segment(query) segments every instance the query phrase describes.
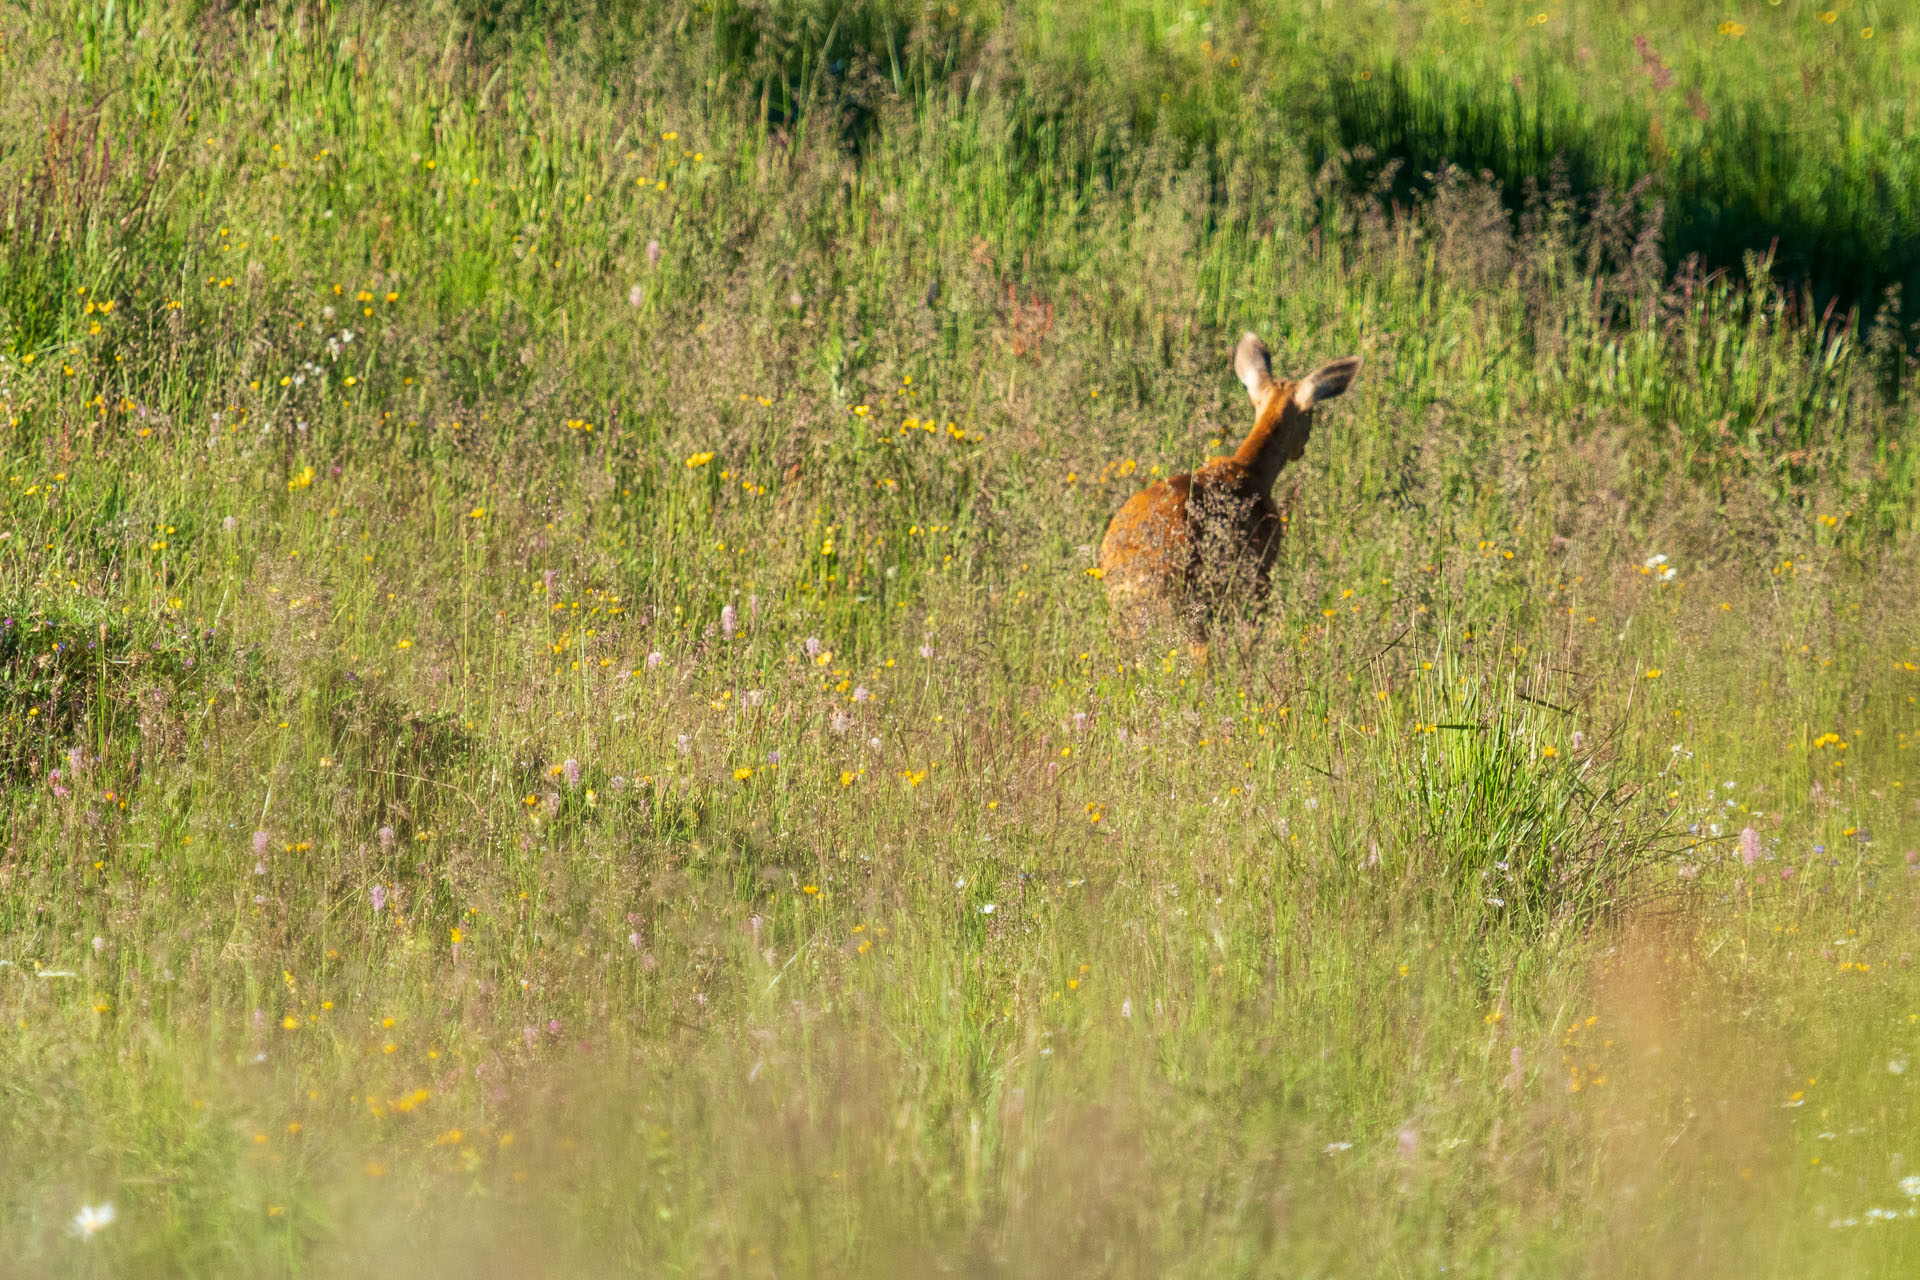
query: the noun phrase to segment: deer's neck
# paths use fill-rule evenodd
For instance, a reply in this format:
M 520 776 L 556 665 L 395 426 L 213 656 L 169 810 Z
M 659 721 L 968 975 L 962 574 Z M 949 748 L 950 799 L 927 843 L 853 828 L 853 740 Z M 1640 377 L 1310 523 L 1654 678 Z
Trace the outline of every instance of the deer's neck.
M 1293 447 L 1298 441 L 1299 428 L 1304 422 L 1304 416 L 1292 402 L 1291 383 L 1273 383 L 1257 409 L 1255 425 L 1233 456 L 1233 461 L 1245 470 L 1253 488 L 1262 493 L 1270 492 Z

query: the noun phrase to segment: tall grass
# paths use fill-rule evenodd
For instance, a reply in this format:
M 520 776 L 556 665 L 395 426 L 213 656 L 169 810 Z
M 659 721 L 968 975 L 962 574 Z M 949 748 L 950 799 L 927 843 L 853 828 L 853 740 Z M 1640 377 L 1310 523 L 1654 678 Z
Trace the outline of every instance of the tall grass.
M 1240 84 L 1228 32 L 1279 43 L 1308 13 L 767 7 L 759 10 L 49 9 L 9 33 L 1 101 L 0 763 L 9 797 L 0 875 L 1 1235 L 33 1274 L 358 1274 L 446 1265 L 506 1274 L 1335 1273 L 1893 1273 L 1912 1248 L 1913 1024 L 1904 925 L 1913 908 L 1915 422 L 1887 326 L 1804 324 L 1760 256 L 1738 275 L 1666 274 L 1655 226 L 1630 204 L 1544 188 L 1512 217 L 1496 186 L 1450 171 L 1410 205 L 1323 165 L 1269 83 Z M 1226 450 L 1248 414 L 1226 356 L 1242 328 L 1261 331 L 1285 370 L 1361 352 L 1363 377 L 1322 419 L 1290 500 L 1275 603 L 1190 670 L 1179 646 L 1116 644 L 1088 570 L 1104 520 L 1134 487 Z M 73 1215 L 106 1199 L 115 1223 L 83 1239 Z
M 1695 258 L 1707 269 L 1739 271 L 1743 253 L 1762 253 L 1813 302 L 1814 314 L 1831 305 L 1873 316 L 1890 288 L 1898 300 L 1916 288 L 1914 147 L 1907 105 L 1916 62 L 1915 38 L 1898 12 L 1875 5 L 1755 4 L 1709 13 L 1692 6 L 1576 6 L 1549 12 L 1532 5 L 1435 6 L 1422 16 L 1410 5 L 1397 37 L 1360 43 L 1328 78 L 1330 112 L 1340 144 L 1398 163 L 1401 186 L 1446 162 L 1495 175 L 1509 204 L 1518 207 L 1529 188 L 1563 184 L 1579 195 L 1634 189 L 1642 206 L 1661 209 L 1664 255 L 1670 267 Z

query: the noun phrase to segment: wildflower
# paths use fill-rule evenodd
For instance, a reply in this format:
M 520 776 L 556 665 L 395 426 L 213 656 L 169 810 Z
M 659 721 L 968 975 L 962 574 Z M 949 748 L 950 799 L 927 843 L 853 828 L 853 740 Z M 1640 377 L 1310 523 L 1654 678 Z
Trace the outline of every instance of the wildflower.
M 724 638 L 731 639 L 735 634 L 737 622 L 737 615 L 733 604 L 727 604 L 721 609 L 720 622 Z
M 701 451 L 690 456 L 685 460 L 685 464 L 688 469 L 696 469 L 708 465 L 713 459 L 715 455 L 712 451 Z
M 642 285 L 635 284 L 630 287 L 627 296 L 630 306 L 637 308 L 644 301 L 645 291 Z
M 863 702 L 869 699 L 871 695 L 864 685 L 856 687 L 852 694 L 852 700 L 855 702 Z
M 809 636 L 804 643 L 805 652 L 810 659 L 817 658 L 821 650 L 820 642 L 817 637 Z
M 581 767 L 577 759 L 569 758 L 563 762 L 562 770 L 570 787 L 578 786 L 581 776 Z
M 663 660 L 663 654 L 658 651 L 654 651 L 649 653 L 645 661 L 645 667 L 647 671 L 652 671 L 658 667 Z
M 383 849 L 391 850 L 395 843 L 396 835 L 393 829 L 389 826 L 382 826 L 378 832 L 378 839 Z
M 996 904 L 990 902 L 980 906 L 980 913 L 984 915 L 992 915 L 996 910 Z
M 754 770 L 750 767 L 742 767 L 735 770 L 733 776 L 736 781 L 748 781 L 752 776 Z
M 657 239 L 650 239 L 645 250 L 648 261 L 651 266 L 658 266 L 663 256 L 663 251 L 662 247 Z
M 109 1203 L 96 1206 L 83 1206 L 72 1221 L 70 1230 L 84 1240 L 89 1240 L 97 1233 L 113 1223 L 116 1217 L 115 1208 Z
M 257 857 L 264 856 L 268 849 L 270 841 L 269 834 L 263 830 L 256 830 L 252 837 L 252 847 Z
M 1758 860 L 1761 851 L 1759 834 L 1755 828 L 1750 825 L 1743 828 L 1739 837 L 1739 850 L 1744 865 L 1750 867 Z
M 377 883 L 370 889 L 370 899 L 374 911 L 378 914 L 384 911 L 388 898 L 387 889 L 382 885 Z

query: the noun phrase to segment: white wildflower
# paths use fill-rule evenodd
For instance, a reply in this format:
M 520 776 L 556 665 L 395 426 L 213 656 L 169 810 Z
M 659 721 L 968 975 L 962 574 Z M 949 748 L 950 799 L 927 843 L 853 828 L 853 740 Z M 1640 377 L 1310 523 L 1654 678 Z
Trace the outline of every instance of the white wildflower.
M 109 1203 L 96 1206 L 83 1206 L 72 1221 L 71 1230 L 83 1240 L 88 1240 L 114 1222 L 116 1217 L 115 1208 Z

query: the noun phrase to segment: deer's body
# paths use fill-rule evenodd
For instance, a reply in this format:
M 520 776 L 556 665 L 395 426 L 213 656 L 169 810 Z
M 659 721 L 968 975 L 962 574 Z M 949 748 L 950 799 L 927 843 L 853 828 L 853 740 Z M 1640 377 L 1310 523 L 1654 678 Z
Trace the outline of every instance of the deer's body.
M 1099 552 L 1108 603 L 1123 626 L 1133 630 L 1157 616 L 1175 618 L 1187 628 L 1196 657 L 1204 662 L 1208 630 L 1215 614 L 1224 608 L 1258 608 L 1265 600 L 1284 522 L 1271 494 L 1281 470 L 1305 451 L 1315 404 L 1343 393 L 1360 365 L 1356 356 L 1333 362 L 1296 382 L 1273 379 L 1265 346 L 1251 333 L 1244 335 L 1236 351 L 1235 369 L 1253 401 L 1256 416 L 1252 430 L 1232 457 L 1212 459 L 1196 471 L 1155 483 L 1131 497 L 1110 521 Z

